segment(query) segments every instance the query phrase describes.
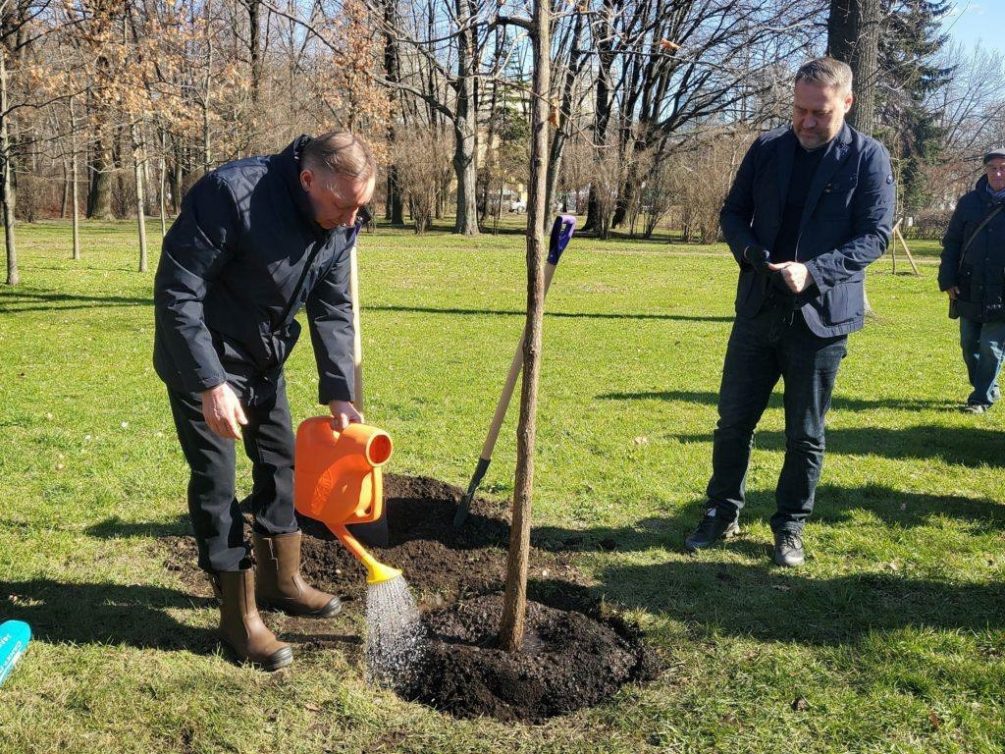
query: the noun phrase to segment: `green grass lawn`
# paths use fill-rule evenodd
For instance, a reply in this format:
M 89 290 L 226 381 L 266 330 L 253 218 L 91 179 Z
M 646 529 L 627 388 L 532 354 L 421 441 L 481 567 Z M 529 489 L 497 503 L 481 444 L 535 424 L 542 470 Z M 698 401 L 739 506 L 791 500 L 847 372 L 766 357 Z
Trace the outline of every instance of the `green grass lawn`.
M 953 411 L 968 393 L 956 335 L 936 286 L 931 244 L 921 244 L 921 276 L 892 275 L 888 256 L 874 265 L 868 292 L 877 316 L 851 340 L 829 418 L 828 453 L 815 515 L 806 531 L 808 563 L 785 573 L 769 564 L 769 519 L 784 447 L 782 409 L 777 394 L 763 419 L 752 463 L 742 539 L 692 558 L 682 553 L 682 539 L 698 518 L 708 475 L 720 372 L 731 316 L 736 267 L 723 248 L 577 238 L 564 257 L 547 304 L 533 519 L 541 537 L 583 535 L 583 550 L 571 556 L 598 596 L 629 609 L 667 666 L 654 684 L 625 688 L 608 704 L 536 727 L 456 720 L 366 686 L 355 646 L 299 655 L 294 672 L 270 676 L 188 648 L 213 630 L 217 612 L 165 567 L 159 536 L 186 533 L 185 469 L 162 388 L 151 367 L 152 273 L 139 275 L 132 223 L 84 225 L 83 261 L 71 262 L 68 224 L 19 225 L 22 286 L 0 289 L 0 613 L 56 627 L 40 635 L 0 692 L 0 752 L 626 752 L 1002 752 L 1005 746 L 1005 409 L 974 417 Z M 525 286 L 523 239 L 512 233 L 469 239 L 438 232 L 423 237 L 382 229 L 361 239 L 366 416 L 396 440 L 391 472 L 429 475 L 463 487 L 473 469 L 521 328 Z M 296 420 L 320 413 L 307 338 L 289 363 L 289 394 Z M 511 413 L 482 489 L 503 498 L 512 491 L 515 411 Z M 363 629 L 358 615 L 317 629 L 354 635 Z M 245 463 L 239 486 L 251 484 Z

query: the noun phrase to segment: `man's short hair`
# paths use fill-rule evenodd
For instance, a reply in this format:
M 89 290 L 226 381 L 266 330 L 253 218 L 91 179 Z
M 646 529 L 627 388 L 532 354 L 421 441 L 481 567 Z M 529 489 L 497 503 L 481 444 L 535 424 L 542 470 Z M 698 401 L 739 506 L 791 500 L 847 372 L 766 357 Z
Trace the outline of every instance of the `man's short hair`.
M 376 172 L 376 162 L 369 144 L 362 137 L 347 131 L 331 131 L 311 139 L 304 147 L 301 156 L 301 164 L 303 168 L 318 171 L 326 171 L 334 175 L 343 176 L 363 180 L 371 178 Z
M 853 74 L 849 65 L 830 57 L 822 57 L 804 63 L 799 69 L 794 82 L 798 83 L 802 81 L 820 86 L 833 87 L 840 93 L 851 93 Z

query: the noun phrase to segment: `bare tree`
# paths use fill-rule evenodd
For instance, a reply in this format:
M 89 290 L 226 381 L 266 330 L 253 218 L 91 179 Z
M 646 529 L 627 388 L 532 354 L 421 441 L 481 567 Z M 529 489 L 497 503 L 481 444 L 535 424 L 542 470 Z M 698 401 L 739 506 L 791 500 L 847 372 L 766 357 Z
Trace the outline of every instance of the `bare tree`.
M 751 99 L 772 93 L 771 76 L 784 62 L 802 58 L 813 43 L 814 24 L 819 21 L 823 3 L 813 0 L 782 0 L 768 4 L 754 0 L 603 0 L 602 16 L 595 26 L 599 65 L 596 137 L 595 143 L 604 145 L 612 108 L 618 110 L 618 147 L 621 160 L 628 166 L 611 225 L 618 226 L 628 218 L 632 204 L 638 201 L 638 189 L 649 177 L 639 172 L 635 159 L 652 148 L 658 156 L 673 146 L 680 134 L 690 130 L 716 128 L 729 121 L 743 118 L 757 124 L 772 111 L 751 111 L 748 106 Z M 649 163 L 655 165 L 662 161 L 662 157 Z
M 16 192 L 14 178 L 16 167 L 16 158 L 12 135 L 12 123 L 16 109 L 29 105 L 29 94 L 23 91 L 19 102 L 12 102 L 9 61 L 22 62 L 26 52 L 37 40 L 32 28 L 35 19 L 47 9 L 49 0 L 0 0 L 0 172 L 0 203 L 2 207 L 6 253 L 6 284 L 14 286 L 20 282 L 15 229 Z
M 407 196 L 411 215 L 416 233 L 421 234 L 429 227 L 434 213 L 440 176 L 444 165 L 449 163 L 449 152 L 448 141 L 436 128 L 427 126 L 421 129 L 414 129 L 403 134 L 396 139 L 391 156 L 398 168 L 397 177 L 400 188 Z
M 536 415 L 541 353 L 544 293 L 545 223 L 548 210 L 546 206 L 549 147 L 549 111 L 547 97 L 550 90 L 551 61 L 549 53 L 551 40 L 549 0 L 534 0 L 530 33 L 533 45 L 532 134 L 530 186 L 528 203 L 527 252 L 528 293 L 524 343 L 524 361 L 520 411 L 517 434 L 517 462 L 506 582 L 500 631 L 500 644 L 509 652 L 521 650 L 524 635 L 536 432 Z

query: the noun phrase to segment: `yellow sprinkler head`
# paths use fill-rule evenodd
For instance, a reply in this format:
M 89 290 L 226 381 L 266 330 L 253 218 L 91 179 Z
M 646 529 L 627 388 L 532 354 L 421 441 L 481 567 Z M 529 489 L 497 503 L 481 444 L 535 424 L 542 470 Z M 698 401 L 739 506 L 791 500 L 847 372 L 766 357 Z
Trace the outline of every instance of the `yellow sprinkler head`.
M 371 585 L 382 583 L 401 576 L 402 572 L 401 570 L 391 567 L 372 559 L 372 563 L 367 563 L 368 574 L 367 583 Z
M 345 526 L 335 525 L 330 528 L 347 548 L 365 567 L 368 574 L 367 583 L 372 585 L 382 583 L 402 575 L 401 571 L 381 563 L 374 558 L 352 535 Z

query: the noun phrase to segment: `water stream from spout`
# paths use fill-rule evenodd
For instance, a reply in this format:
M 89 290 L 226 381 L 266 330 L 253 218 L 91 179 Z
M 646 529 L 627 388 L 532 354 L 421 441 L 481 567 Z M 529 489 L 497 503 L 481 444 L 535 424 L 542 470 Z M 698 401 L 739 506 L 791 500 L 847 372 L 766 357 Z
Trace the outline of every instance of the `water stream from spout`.
M 422 623 L 416 603 L 406 579 L 401 575 L 386 581 L 369 585 L 367 594 L 366 617 L 367 629 L 366 652 L 368 678 L 369 682 L 397 689 L 403 689 L 412 683 L 420 669 L 428 642 L 428 636 Z

